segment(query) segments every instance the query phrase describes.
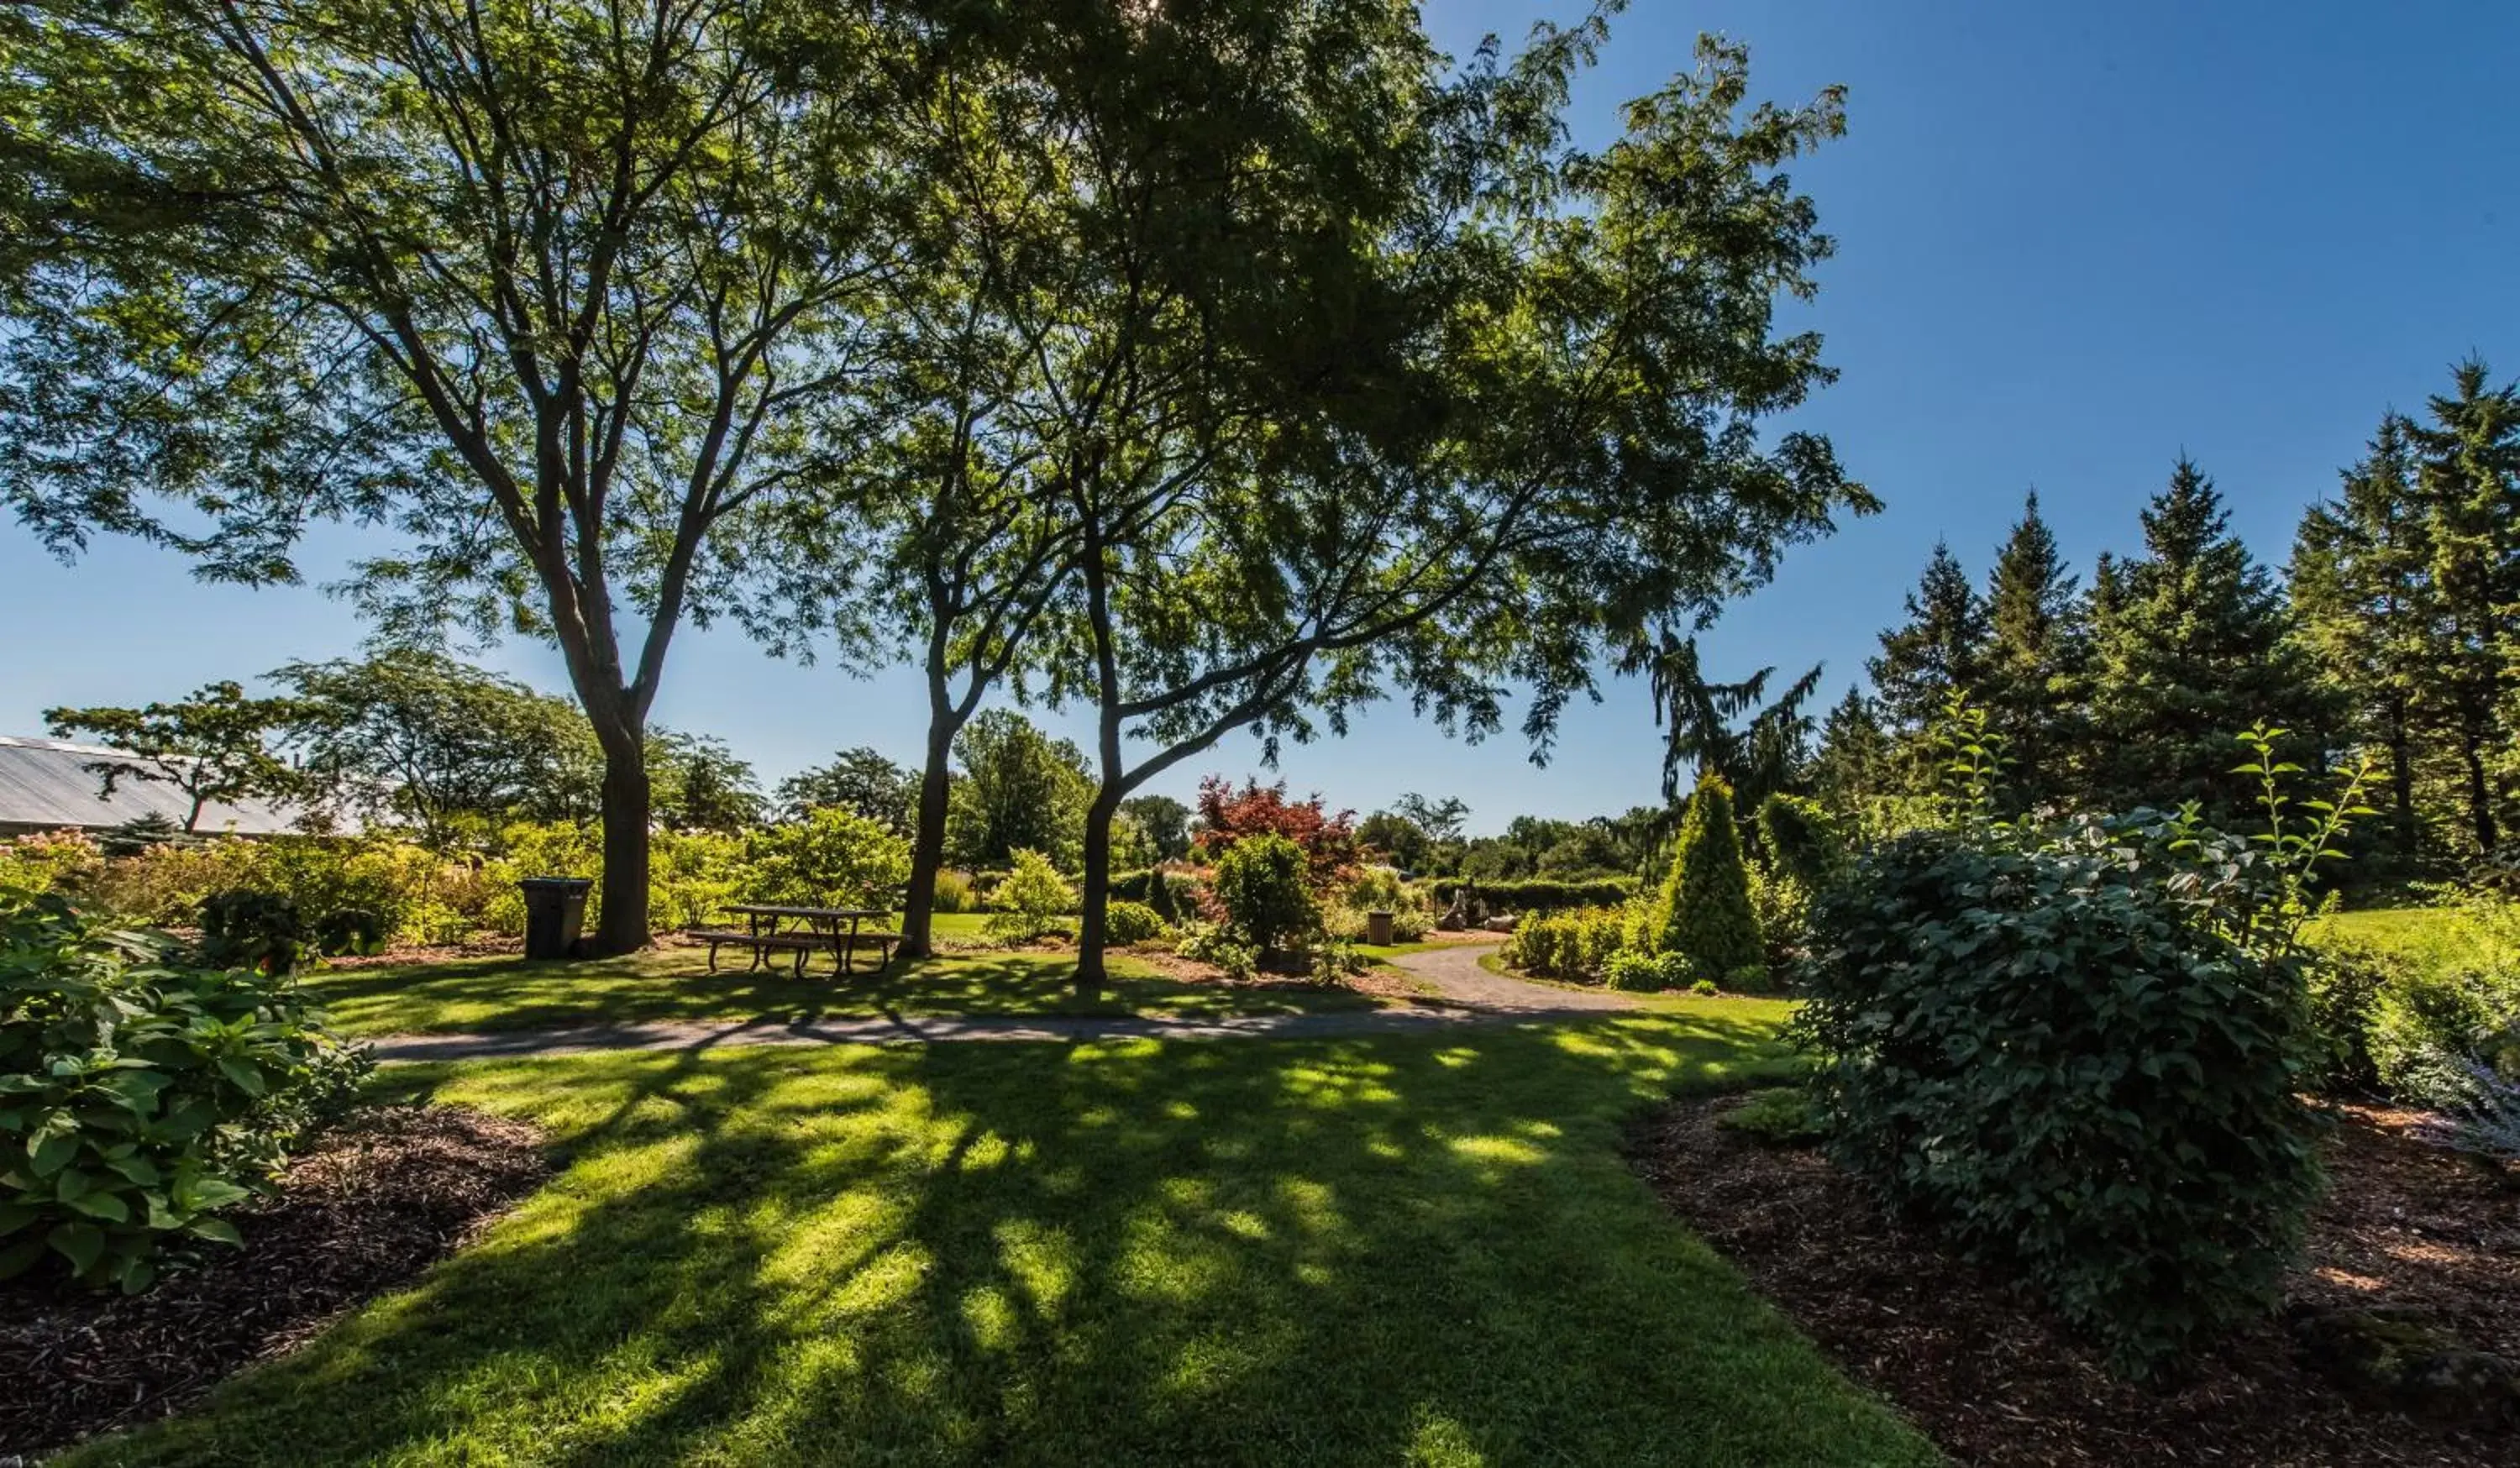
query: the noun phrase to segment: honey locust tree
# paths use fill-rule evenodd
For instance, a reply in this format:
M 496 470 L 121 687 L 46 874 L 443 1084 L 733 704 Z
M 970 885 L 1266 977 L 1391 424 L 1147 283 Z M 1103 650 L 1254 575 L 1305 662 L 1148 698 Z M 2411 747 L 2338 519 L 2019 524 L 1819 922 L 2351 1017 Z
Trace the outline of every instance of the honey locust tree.
M 0 83 L 0 495 L 59 553 L 73 554 L 94 530 L 141 535 L 197 556 L 201 575 L 248 583 L 295 579 L 292 549 L 309 520 L 336 515 L 381 527 L 391 549 L 356 564 L 348 590 L 390 635 L 510 629 L 555 641 L 605 758 L 602 950 L 646 943 L 650 789 L 645 732 L 677 628 L 721 606 L 738 564 L 729 542 L 854 435 L 867 304 L 893 265 L 879 131 L 901 86 L 868 5 L 716 0 L 46 0 L 1 17 L 9 59 Z

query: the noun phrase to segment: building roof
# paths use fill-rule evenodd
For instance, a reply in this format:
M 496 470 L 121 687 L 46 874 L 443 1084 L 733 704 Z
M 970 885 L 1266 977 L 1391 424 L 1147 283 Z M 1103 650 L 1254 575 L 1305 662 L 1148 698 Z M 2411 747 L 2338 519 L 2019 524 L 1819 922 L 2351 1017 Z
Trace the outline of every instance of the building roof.
M 155 812 L 182 824 L 189 811 L 189 799 L 168 782 L 121 778 L 111 799 L 100 799 L 101 778 L 85 767 L 101 759 L 128 759 L 127 755 L 105 747 L 59 740 L 0 735 L 0 832 L 57 829 L 69 826 L 98 831 Z M 283 806 L 256 800 L 231 805 L 214 802 L 204 807 L 195 829 L 203 834 L 269 835 L 294 830 L 296 813 Z

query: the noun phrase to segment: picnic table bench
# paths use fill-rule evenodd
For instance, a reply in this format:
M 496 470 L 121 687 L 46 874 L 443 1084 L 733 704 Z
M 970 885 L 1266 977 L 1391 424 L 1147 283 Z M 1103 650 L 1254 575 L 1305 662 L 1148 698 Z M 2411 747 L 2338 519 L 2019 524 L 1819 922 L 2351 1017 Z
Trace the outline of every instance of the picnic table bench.
M 900 941 L 898 933 L 862 927 L 868 919 L 879 921 L 889 914 L 881 911 L 780 905 L 734 904 L 722 911 L 746 918 L 746 928 L 693 929 L 689 937 L 709 944 L 709 971 L 716 972 L 720 947 L 746 947 L 752 954 L 750 969 L 765 968 L 773 953 L 793 953 L 795 976 L 803 977 L 809 956 L 819 952 L 832 953 L 838 973 L 854 972 L 853 956 L 860 948 L 873 948 L 878 953 L 878 973 L 887 966 L 893 947 Z

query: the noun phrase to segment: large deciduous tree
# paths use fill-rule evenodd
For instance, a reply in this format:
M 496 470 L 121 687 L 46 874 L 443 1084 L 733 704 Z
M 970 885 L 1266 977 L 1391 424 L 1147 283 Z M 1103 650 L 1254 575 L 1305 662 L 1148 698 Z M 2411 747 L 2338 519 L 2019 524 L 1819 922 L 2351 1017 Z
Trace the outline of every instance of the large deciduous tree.
M 281 798 L 297 790 L 297 775 L 276 751 L 273 744 L 297 714 L 292 700 L 249 697 L 236 682 L 218 682 L 204 686 L 180 701 L 136 707 L 53 708 L 44 712 L 47 725 L 56 735 L 83 735 L 120 753 L 89 763 L 85 768 L 100 778 L 100 799 L 110 798 L 121 780 L 170 784 L 186 798 L 188 808 L 181 829 L 194 832 L 206 806 L 251 798 Z
M 58 0 L 13 18 L 0 115 L 10 117 L 0 235 L 0 492 L 57 550 L 74 551 L 93 528 L 144 535 L 198 555 L 203 575 L 250 582 L 293 578 L 290 547 L 310 516 L 348 515 L 397 530 L 403 548 L 358 567 L 357 600 L 397 631 L 462 617 L 554 639 L 605 757 L 602 950 L 648 942 L 648 720 L 677 629 L 719 604 L 735 528 L 851 443 L 867 298 L 893 260 L 878 219 L 884 169 L 877 137 L 894 80 L 865 7 L 751 0 Z

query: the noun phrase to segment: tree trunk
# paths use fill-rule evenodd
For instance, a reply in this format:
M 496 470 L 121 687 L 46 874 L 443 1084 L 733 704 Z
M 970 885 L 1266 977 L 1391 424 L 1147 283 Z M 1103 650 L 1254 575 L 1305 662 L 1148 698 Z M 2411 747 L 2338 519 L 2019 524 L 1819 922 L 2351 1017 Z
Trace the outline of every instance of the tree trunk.
M 1075 988 L 1078 999 L 1089 1001 L 1097 999 L 1107 978 L 1104 954 L 1110 872 L 1110 831 L 1121 791 L 1118 783 L 1105 779 L 1087 814 L 1083 847 L 1084 867 Z
M 2413 803 L 2413 753 L 2407 713 L 2402 699 L 2392 704 L 2388 720 L 2388 742 L 2397 844 L 2404 859 L 2410 863 L 2420 857 L 2420 830 Z
M 932 918 L 936 880 L 941 869 L 950 792 L 950 758 L 953 738 L 959 724 L 947 702 L 932 692 L 927 743 L 917 811 L 910 875 L 899 951 L 904 957 L 924 957 L 932 953 Z
M 2467 795 L 2473 828 L 2481 855 L 2490 857 L 2495 854 L 2498 844 L 2498 829 L 2492 806 L 2491 786 L 2482 756 L 2483 741 L 2471 733 L 2462 741 L 2462 755 L 2467 777 Z
M 651 943 L 649 905 L 651 783 L 646 762 L 644 732 L 634 721 L 624 720 L 608 732 L 599 723 L 598 734 L 607 760 L 602 791 L 603 864 L 599 926 L 587 945 L 591 956 L 611 956 L 643 950 Z

